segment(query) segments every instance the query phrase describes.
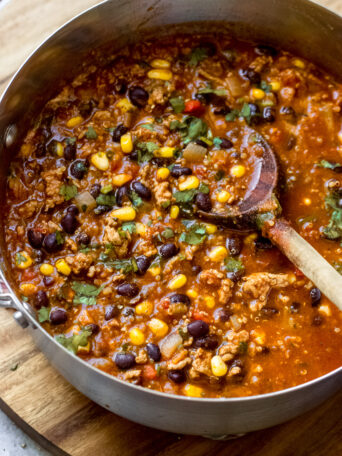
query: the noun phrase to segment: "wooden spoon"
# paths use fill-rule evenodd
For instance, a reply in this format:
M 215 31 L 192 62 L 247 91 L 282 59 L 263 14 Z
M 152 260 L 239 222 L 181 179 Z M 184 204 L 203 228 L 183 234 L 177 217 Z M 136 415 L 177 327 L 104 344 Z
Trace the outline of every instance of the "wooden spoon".
M 317 286 L 325 296 L 342 311 L 342 276 L 305 240 L 295 231 L 285 219 L 277 216 L 275 192 L 278 180 L 278 167 L 275 155 L 270 145 L 260 134 L 253 132 L 263 151 L 262 156 L 257 160 L 249 189 L 244 199 L 234 207 L 228 207 L 224 213 L 218 213 L 198 211 L 197 215 L 201 218 L 216 224 L 223 225 L 232 230 L 247 231 L 257 228 L 262 230 L 263 235 L 267 236 L 297 268 Z

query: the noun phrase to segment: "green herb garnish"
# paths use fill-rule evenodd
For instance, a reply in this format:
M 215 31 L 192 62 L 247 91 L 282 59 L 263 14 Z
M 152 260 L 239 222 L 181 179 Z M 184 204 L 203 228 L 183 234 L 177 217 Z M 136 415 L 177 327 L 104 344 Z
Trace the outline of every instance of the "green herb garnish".
M 88 344 L 88 340 L 92 333 L 90 330 L 84 329 L 77 334 L 72 335 L 71 337 L 67 337 L 64 335 L 59 335 L 55 337 L 56 341 L 60 343 L 62 345 L 67 349 L 75 354 L 76 354 L 79 348 L 80 347 L 84 347 Z
M 200 62 L 207 58 L 208 56 L 207 49 L 202 47 L 195 47 L 188 56 L 189 65 L 192 66 L 197 66 L 199 62 Z
M 97 135 L 98 136 L 95 130 L 92 126 L 89 126 L 86 133 L 85 134 L 86 138 L 89 139 L 97 139 Z
M 202 225 L 190 220 L 182 220 L 183 225 L 186 227 L 187 232 L 183 232 L 179 238 L 179 242 L 184 242 L 191 245 L 197 245 L 202 243 L 206 238 L 206 229 L 204 225 Z
M 229 257 L 224 260 L 225 267 L 228 272 L 236 273 L 243 272 L 245 268 L 244 267 L 243 263 L 238 259 L 230 257 Z
M 333 209 L 328 225 L 324 228 L 323 233 L 325 237 L 331 240 L 339 240 L 342 236 L 342 209 L 339 204 L 341 198 L 338 192 L 333 192 L 326 196 L 325 201 L 326 207 Z
M 149 130 L 154 131 L 154 125 L 149 123 L 147 124 L 138 125 L 141 126 L 139 127 Z
M 136 262 L 134 258 L 130 258 L 132 259 L 118 259 L 105 263 L 109 266 L 114 268 L 114 269 L 122 271 L 122 273 L 127 274 L 131 272 L 135 272 L 138 271 L 137 263 Z
M 130 194 L 130 198 L 132 202 L 135 207 L 139 207 L 143 204 L 143 200 L 142 199 L 135 191 L 131 191 Z
M 50 309 L 46 307 L 41 307 L 38 311 L 38 320 L 41 324 L 42 323 L 49 320 L 49 317 Z
M 156 143 L 152 142 L 139 142 L 136 144 L 136 148 L 138 157 L 138 164 L 142 164 L 151 160 L 154 156 L 154 151 L 155 151 L 160 148 L 159 147 Z
M 114 194 L 112 193 L 108 193 L 106 194 L 100 194 L 96 199 L 97 206 L 98 205 L 102 205 L 112 207 L 116 204 L 116 199 Z
M 72 288 L 76 294 L 73 300 L 74 305 L 82 304 L 87 306 L 96 304 L 96 297 L 100 294 L 104 287 L 96 287 L 95 285 L 79 282 L 72 282 Z
M 223 97 L 228 95 L 228 94 L 227 90 L 223 89 L 213 89 L 209 87 L 201 89 L 197 92 L 200 94 L 214 94 L 220 97 Z
M 338 163 L 330 162 L 326 160 L 321 160 L 321 162 L 316 166 L 320 167 L 333 170 L 339 169 L 339 171 L 342 170 L 342 165 Z
M 75 185 L 70 185 L 64 184 L 60 187 L 59 194 L 64 197 L 65 201 L 68 201 L 75 197 L 77 194 L 78 189 L 77 188 Z
M 161 234 L 165 239 L 169 239 L 174 237 L 174 232 L 171 228 L 167 227 Z
M 175 113 L 180 113 L 184 111 L 185 107 L 184 99 L 180 96 L 178 97 L 174 97 L 169 99 L 169 101 Z
M 136 223 L 134 222 L 124 222 L 121 227 L 121 228 L 123 231 L 127 231 L 131 234 L 135 233 L 136 231 Z

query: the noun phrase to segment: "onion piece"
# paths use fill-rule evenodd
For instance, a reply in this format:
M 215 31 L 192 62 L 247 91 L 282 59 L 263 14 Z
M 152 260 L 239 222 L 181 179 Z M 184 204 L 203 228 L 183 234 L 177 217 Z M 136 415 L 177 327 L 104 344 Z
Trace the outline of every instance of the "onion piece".
M 183 156 L 186 160 L 194 162 L 198 162 L 202 161 L 207 151 L 208 150 L 204 147 L 199 145 L 193 142 L 190 142 L 186 147 L 183 152 Z
M 175 352 L 180 344 L 182 344 L 183 340 L 179 333 L 177 332 L 173 332 L 165 337 L 163 340 L 161 340 L 159 344 L 160 350 L 163 356 L 167 359 L 169 359 Z
M 96 201 L 93 197 L 89 192 L 90 191 L 84 191 L 84 192 L 77 194 L 74 199 L 77 206 L 81 212 L 85 212 L 90 210 L 96 207 Z
M 230 93 L 234 98 L 238 97 L 242 97 L 244 94 L 244 89 L 243 89 L 241 80 L 236 75 L 232 75 L 227 77 L 225 81 L 226 81 Z

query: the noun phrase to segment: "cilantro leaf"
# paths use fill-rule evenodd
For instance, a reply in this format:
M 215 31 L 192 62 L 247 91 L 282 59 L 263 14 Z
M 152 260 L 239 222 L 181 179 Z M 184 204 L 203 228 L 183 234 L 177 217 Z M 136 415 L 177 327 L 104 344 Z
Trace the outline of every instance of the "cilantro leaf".
M 206 136 L 208 129 L 207 125 L 202 119 L 194 117 L 193 119 L 192 117 L 189 123 L 187 136 L 185 140 L 185 142 L 189 142 L 192 140 L 196 139 L 201 136 Z
M 239 346 L 239 353 L 242 354 L 246 354 L 248 350 L 248 343 L 245 341 L 240 341 Z
M 96 298 L 100 293 L 104 287 L 97 287 L 91 284 L 79 282 L 72 282 L 72 288 L 76 294 L 73 300 L 73 304 L 76 305 L 80 304 L 87 305 L 96 305 Z
M 17 266 L 22 265 L 20 264 L 24 264 L 30 260 L 19 252 L 17 254 L 16 252 L 15 258 L 15 262 Z
M 66 337 L 66 336 L 62 334 L 55 337 L 56 341 L 60 343 L 62 345 L 67 349 L 75 354 L 76 354 L 79 348 L 80 347 L 84 347 L 88 344 L 88 340 L 92 333 L 89 329 L 85 329 L 76 334 L 74 334 L 70 337 Z
M 207 58 L 208 56 L 207 49 L 202 47 L 195 47 L 188 55 L 189 65 L 192 66 L 197 66 L 199 62 L 200 62 Z
M 77 194 L 78 189 L 77 188 L 75 185 L 70 185 L 64 184 L 60 187 L 59 194 L 64 197 L 65 201 L 68 201 L 76 196 Z
M 235 121 L 239 116 L 239 111 L 235 109 L 234 109 L 225 116 L 225 120 L 229 122 Z
M 198 191 L 205 194 L 209 194 L 210 190 L 208 185 L 202 182 L 201 182 L 199 186 Z
M 66 144 L 68 145 L 72 145 L 76 143 L 76 137 L 67 137 L 65 140 Z
M 177 203 L 187 203 L 192 202 L 192 201 L 194 197 L 197 192 L 197 189 L 189 189 L 191 190 L 180 191 L 176 191 L 174 194 L 175 199 Z
M 272 88 L 273 87 L 266 82 L 267 81 L 262 80 L 260 84 L 260 87 L 264 92 L 269 93 L 271 92 Z
M 214 137 L 213 139 L 213 143 L 215 147 L 220 148 L 222 143 L 222 139 L 218 137 Z
M 49 317 L 50 309 L 46 307 L 41 307 L 38 311 L 38 320 L 41 324 L 42 323 L 49 320 Z
M 97 135 L 98 136 L 95 130 L 92 126 L 89 126 L 87 132 L 85 134 L 86 138 L 89 139 L 97 139 Z
M 206 230 L 205 226 L 189 220 L 182 220 L 183 225 L 185 225 L 187 232 L 183 232 L 179 238 L 179 242 L 184 242 L 191 245 L 197 245 L 202 243 L 206 238 Z
M 127 231 L 131 234 L 132 234 L 136 232 L 136 223 L 134 222 L 126 222 L 122 224 L 121 228 L 123 231 Z
M 342 237 L 342 208 L 339 206 L 340 196 L 338 192 L 333 192 L 325 197 L 325 201 L 326 207 L 333 209 L 328 225 L 324 228 L 323 233 L 325 237 L 331 240 L 336 240 Z
M 238 273 L 239 272 L 243 272 L 245 268 L 244 267 L 243 263 L 238 259 L 233 258 L 231 257 L 229 257 L 224 260 L 225 266 L 228 272 Z
M 251 109 L 249 104 L 248 103 L 244 103 L 240 112 L 240 116 L 244 118 L 249 125 L 251 118 Z
M 173 237 L 175 236 L 173 235 L 175 235 L 173 230 L 169 227 L 167 227 L 161 234 L 165 239 L 169 239 Z
M 154 156 L 154 151 L 158 149 L 159 147 L 156 143 L 152 142 L 139 142 L 136 144 L 136 148 L 138 157 L 138 164 L 142 164 L 151 160 Z
M 132 259 L 118 259 L 114 260 L 109 263 L 110 267 L 112 267 L 123 272 L 125 274 L 127 274 L 131 272 L 136 272 L 138 269 L 137 264 L 134 258 L 130 258 Z
M 96 201 L 97 205 L 101 205 L 113 207 L 116 203 L 116 199 L 114 194 L 112 193 L 108 193 L 106 194 L 100 194 L 96 199 Z
M 175 113 L 180 113 L 184 111 L 185 107 L 184 99 L 180 96 L 176 97 L 174 97 L 169 99 L 169 101 Z
M 316 166 L 320 167 L 333 170 L 339 173 L 342 172 L 342 166 L 340 163 L 330 162 L 326 160 L 321 160 L 321 162 Z
M 130 194 L 130 198 L 132 202 L 135 207 L 139 207 L 143 204 L 143 200 L 142 199 L 135 191 L 131 191 Z
M 62 232 L 57 230 L 55 231 L 56 241 L 58 245 L 63 245 L 64 243 L 64 236 Z
M 154 129 L 154 128 L 153 124 L 148 123 L 146 124 L 138 125 L 142 128 L 153 131 Z
M 213 89 L 209 87 L 207 87 L 202 89 L 201 89 L 197 92 L 200 94 L 214 94 L 220 97 L 223 97 L 228 95 L 228 94 L 227 90 L 223 89 Z

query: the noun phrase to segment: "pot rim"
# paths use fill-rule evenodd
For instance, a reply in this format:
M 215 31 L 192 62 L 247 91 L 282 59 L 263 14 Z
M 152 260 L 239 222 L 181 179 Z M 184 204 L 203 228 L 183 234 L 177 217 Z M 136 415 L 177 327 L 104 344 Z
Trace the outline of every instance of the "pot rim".
M 321 376 L 307 382 L 288 388 L 268 393 L 249 396 L 237 397 L 207 398 L 209 397 L 198 398 L 172 394 L 151 389 L 122 380 L 93 366 L 81 358 L 73 354 L 55 340 L 31 314 L 29 309 L 19 299 L 9 284 L 5 275 L 3 262 L 0 263 L 0 276 L 7 288 L 11 298 L 14 303 L 14 308 L 24 313 L 25 317 L 30 321 L 32 327 L 42 332 L 59 350 L 63 350 L 67 355 L 87 369 L 93 370 L 95 374 L 103 376 L 114 383 L 118 382 L 124 387 L 135 389 L 138 392 L 175 401 L 185 401 L 197 404 L 211 404 L 224 403 L 228 405 L 234 403 L 257 402 L 288 395 L 292 393 L 297 393 L 304 389 L 312 387 L 319 383 L 327 381 L 330 378 L 342 373 L 342 366 L 339 367 Z M 8 83 L 0 97 L 0 107 L 8 91 L 26 65 L 54 36 L 80 17 L 85 15 L 109 2 L 113 0 L 102 0 L 102 1 L 82 11 L 60 26 L 38 45 L 29 55 L 10 79 Z M 311 0 L 302 0 L 302 3 L 311 8 L 320 10 L 326 14 L 333 16 L 342 22 L 342 16 Z

